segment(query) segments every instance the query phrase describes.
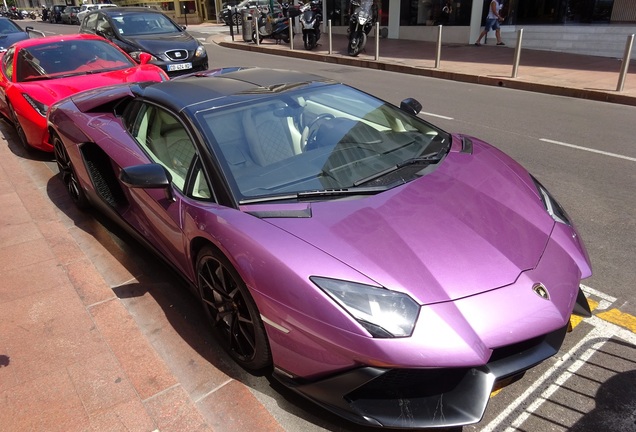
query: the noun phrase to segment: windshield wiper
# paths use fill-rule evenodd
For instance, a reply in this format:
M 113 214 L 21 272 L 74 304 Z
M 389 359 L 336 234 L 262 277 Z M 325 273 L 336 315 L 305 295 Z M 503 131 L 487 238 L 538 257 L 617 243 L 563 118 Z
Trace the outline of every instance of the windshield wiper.
M 405 166 L 417 164 L 422 163 L 435 163 L 439 162 L 442 158 L 438 155 L 434 155 L 436 156 L 415 157 L 401 162 L 396 164 L 395 168 L 399 169 Z
M 52 77 L 48 75 L 41 75 L 39 76 L 30 76 L 23 79 L 22 80 L 21 82 L 27 82 L 39 80 L 47 80 L 52 79 Z
M 335 189 L 314 190 L 298 192 L 293 194 L 273 195 L 242 199 L 238 203 L 242 205 L 273 202 L 278 201 L 300 200 L 305 199 L 349 196 L 364 195 L 373 195 L 387 190 L 391 187 L 385 186 L 367 187 L 362 188 L 358 187 Z
M 411 165 L 422 163 L 425 164 L 433 164 L 439 162 L 443 157 L 436 155 L 435 156 L 417 157 L 412 158 L 408 159 L 377 173 L 371 175 L 358 180 L 352 184 L 357 187 L 362 184 L 367 183 L 374 180 L 396 171 L 406 166 Z

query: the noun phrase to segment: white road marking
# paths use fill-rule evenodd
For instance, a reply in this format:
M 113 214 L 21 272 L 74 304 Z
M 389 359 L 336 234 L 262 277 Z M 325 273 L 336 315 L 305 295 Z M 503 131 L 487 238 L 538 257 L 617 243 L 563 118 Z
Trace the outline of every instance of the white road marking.
M 448 120 L 454 120 L 454 118 L 436 114 L 425 112 L 420 112 L 419 114 L 438 118 Z
M 500 430 L 500 426 L 505 423 L 510 425 L 504 432 L 514 432 L 530 416 L 557 390 L 604 344 L 612 337 L 616 337 L 636 346 L 636 333 L 594 316 L 584 321 L 595 327 L 568 352 L 560 357 L 560 361 L 551 367 L 524 392 L 494 419 L 480 431 L 489 432 Z M 529 406 L 525 407 L 525 403 L 536 391 L 541 391 L 541 396 L 535 399 Z M 569 359 L 577 358 L 568 368 Z M 516 415 L 512 422 L 506 418 Z M 581 355 L 577 354 L 580 349 L 585 349 Z M 557 378 L 552 377 L 560 372 Z
M 618 154 L 603 151 L 589 148 L 575 145 L 563 142 L 548 139 L 544 138 L 541 138 L 540 141 L 572 148 L 576 149 L 604 155 L 616 158 L 618 158 L 636 162 L 636 158 L 626 156 Z
M 596 309 L 599 310 L 605 310 L 609 308 L 617 299 L 614 297 L 608 295 L 592 288 L 581 284 L 580 286 L 584 293 L 592 295 L 601 299 Z

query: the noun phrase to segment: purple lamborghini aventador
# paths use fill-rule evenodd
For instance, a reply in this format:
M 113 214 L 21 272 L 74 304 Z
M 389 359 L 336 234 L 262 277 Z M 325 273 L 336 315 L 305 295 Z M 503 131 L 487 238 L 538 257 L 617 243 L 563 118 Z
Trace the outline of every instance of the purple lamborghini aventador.
M 251 68 L 234 68 L 206 72 L 162 83 L 126 84 L 78 94 L 51 107 L 48 122 L 61 177 L 77 206 L 95 206 L 116 219 L 183 275 L 200 299 L 220 344 L 247 370 L 268 370 L 285 385 L 333 412 L 359 424 L 397 428 L 447 427 L 479 422 L 493 390 L 512 381 L 559 350 L 572 314 L 589 315 L 588 304 L 578 285 L 592 273 L 588 257 L 571 219 L 545 188 L 520 165 L 495 148 L 473 137 L 447 133 L 417 117 L 421 104 L 409 98 L 398 107 L 343 84 L 302 73 Z

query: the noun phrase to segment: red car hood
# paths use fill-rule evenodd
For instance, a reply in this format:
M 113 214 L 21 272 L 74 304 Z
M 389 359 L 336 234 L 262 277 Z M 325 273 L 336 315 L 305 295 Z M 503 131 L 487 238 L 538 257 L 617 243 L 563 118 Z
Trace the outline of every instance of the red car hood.
M 131 68 L 95 74 L 80 75 L 57 79 L 33 81 L 20 84 L 25 92 L 39 101 L 49 106 L 54 103 L 64 98 L 82 91 L 127 82 L 150 81 L 160 81 L 161 73 L 160 69 L 153 65 L 143 65 Z
M 357 270 L 384 287 L 409 293 L 424 304 L 461 298 L 513 283 L 522 271 L 535 268 L 546 246 L 553 224 L 535 192 L 529 186 L 529 177 L 522 168 L 510 160 L 502 161 L 506 156 L 496 150 L 475 146 L 479 156 L 451 153 L 435 172 L 389 191 L 366 198 L 311 203 L 311 218 L 272 218 L 267 221 L 302 239 Z M 337 277 L 326 270 L 320 276 Z

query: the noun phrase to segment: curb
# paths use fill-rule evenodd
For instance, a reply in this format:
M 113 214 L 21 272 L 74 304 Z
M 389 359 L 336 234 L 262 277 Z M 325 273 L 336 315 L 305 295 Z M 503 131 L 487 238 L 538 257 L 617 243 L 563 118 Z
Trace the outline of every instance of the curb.
M 242 430 L 283 431 L 282 427 L 244 383 L 230 377 L 224 377 L 223 385 L 198 398 L 193 397 L 192 383 L 180 380 L 173 363 L 158 351 L 131 312 L 117 295 L 100 266 L 94 264 L 95 254 L 108 261 L 108 250 L 87 226 L 94 215 L 80 212 L 73 206 L 55 172 L 41 159 L 25 157 L 14 139 L 10 144 L 2 138 L 0 150 L 0 193 L 5 200 L 0 226 L 0 276 L 3 280 L 0 295 L 3 319 L 0 328 L 0 400 L 4 401 L 0 415 L 0 430 L 120 430 L 179 432 L 227 432 Z M 119 271 L 110 265 L 110 272 Z M 244 409 L 251 415 L 243 416 Z

